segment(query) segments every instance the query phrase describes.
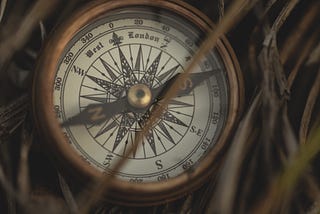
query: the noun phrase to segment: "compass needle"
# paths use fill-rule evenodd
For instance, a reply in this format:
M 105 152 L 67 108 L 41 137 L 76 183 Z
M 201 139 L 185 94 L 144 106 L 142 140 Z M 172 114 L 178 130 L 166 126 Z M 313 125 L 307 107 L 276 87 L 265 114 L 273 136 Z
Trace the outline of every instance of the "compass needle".
M 211 22 L 202 14 L 183 1 L 111 0 L 107 1 L 89 1 L 85 7 L 76 12 L 51 35 L 50 40 L 39 60 L 39 65 L 35 75 L 34 94 L 34 115 L 47 146 L 53 150 L 54 160 L 80 184 L 87 184 L 89 179 L 96 180 L 105 174 L 114 178 L 104 182 L 93 194 L 98 198 L 107 188 L 112 192 L 104 197 L 111 202 L 129 205 L 152 205 L 175 199 L 191 192 L 203 184 L 213 171 L 212 166 L 216 157 L 224 146 L 235 124 L 242 98 L 241 83 L 242 78 L 233 51 L 224 37 L 189 70 L 189 66 L 198 53 L 201 41 L 212 28 Z

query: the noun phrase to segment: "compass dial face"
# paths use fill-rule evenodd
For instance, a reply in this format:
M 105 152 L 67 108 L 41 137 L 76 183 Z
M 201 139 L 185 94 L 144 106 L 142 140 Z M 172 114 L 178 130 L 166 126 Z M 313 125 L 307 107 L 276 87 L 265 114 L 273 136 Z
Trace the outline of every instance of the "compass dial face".
M 109 11 L 107 15 L 99 18 L 89 23 L 76 33 L 65 48 L 56 70 L 53 93 L 55 110 L 61 123 L 77 115 L 93 104 L 102 105 L 114 103 L 118 111 L 109 117 L 98 123 L 87 123 L 65 126 L 63 130 L 70 144 L 80 156 L 101 172 L 110 173 L 115 164 L 120 160 L 133 143 L 136 135 L 142 128 L 149 116 L 151 109 L 157 106 L 161 106 L 161 93 L 155 93 L 166 89 L 176 76 L 184 72 L 203 39 L 204 33 L 194 24 L 182 17 L 167 10 L 145 6 L 135 6 Z M 180 84 L 178 95 L 171 100 L 151 130 L 147 132 L 137 150 L 130 155 L 126 164 L 120 171 L 116 172 L 118 178 L 131 182 L 157 182 L 176 177 L 198 164 L 215 145 L 219 138 L 227 119 L 229 94 L 227 71 L 218 50 L 212 50 L 197 66 L 186 81 Z

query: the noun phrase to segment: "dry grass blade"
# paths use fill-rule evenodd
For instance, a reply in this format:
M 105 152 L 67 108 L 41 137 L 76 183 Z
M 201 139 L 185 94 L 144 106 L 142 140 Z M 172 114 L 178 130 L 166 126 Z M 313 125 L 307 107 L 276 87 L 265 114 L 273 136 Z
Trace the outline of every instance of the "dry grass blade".
M 3 68 L 9 61 L 15 52 L 20 49 L 25 45 L 34 29 L 39 23 L 45 17 L 54 9 L 57 4 L 59 0 L 53 0 L 49 1 L 43 0 L 38 0 L 29 12 L 24 18 L 21 22 L 19 26 L 14 26 L 14 28 L 10 27 L 5 27 L 2 29 L 9 29 L 10 33 L 8 37 L 2 38 L 2 42 L 0 44 L 0 68 Z M 0 70 L 0 75 L 2 75 L 3 70 Z M 9 34 L 4 34 L 7 35 Z
M 283 47 L 281 51 L 281 62 L 285 63 L 286 62 L 290 59 L 292 55 L 296 54 L 297 48 L 297 44 L 298 46 L 299 42 L 304 42 L 306 32 L 315 24 L 317 24 L 316 19 L 319 15 L 318 13 L 320 9 L 320 1 L 319 1 L 314 4 L 310 5 L 306 13 L 295 27 L 295 32 L 289 36 L 287 40 L 284 42 Z
M 269 0 L 266 6 L 265 7 L 265 13 L 263 13 L 263 15 L 264 17 L 267 13 L 272 7 L 277 1 L 278 3 L 278 0 Z
M 289 75 L 288 80 L 288 84 L 287 86 L 288 90 L 291 90 L 293 84 L 296 78 L 301 67 L 306 60 L 317 41 L 320 34 L 320 29 L 318 29 L 311 37 L 311 38 L 307 40 L 304 44 L 303 48 L 300 53 L 299 58 L 297 59 L 295 64 Z
M 277 17 L 265 39 L 264 43 L 264 47 L 259 57 L 260 66 L 263 73 L 263 80 L 262 84 L 263 100 L 262 110 L 263 116 L 262 141 L 264 148 L 265 163 L 268 170 L 269 180 L 276 171 L 276 167 L 272 165 L 274 159 L 277 155 L 281 164 L 285 163 L 287 159 L 292 159 L 297 150 L 297 141 L 287 115 L 286 103 L 288 98 L 289 91 L 287 87 L 288 86 L 283 67 L 280 61 L 280 57 L 277 46 L 277 34 L 280 29 L 299 1 L 288 1 Z M 278 198 L 278 201 L 273 201 L 268 199 L 264 200 L 270 205 L 258 211 L 266 213 L 276 211 L 285 210 L 287 206 L 288 198 Z M 277 137 L 277 130 L 280 126 L 282 131 L 281 141 Z M 287 155 L 276 142 L 283 141 Z M 280 206 L 278 203 L 280 199 L 284 203 Z M 280 114 L 282 117 L 278 118 Z
M 14 186 L 11 178 L 6 176 L 2 165 L 0 165 L 0 183 L 2 187 L 5 191 L 7 196 L 8 202 L 8 209 L 10 213 L 16 213 L 16 202 L 24 209 L 27 214 L 29 210 L 30 212 L 31 207 L 29 203 L 29 197 L 30 189 L 29 174 L 28 159 L 30 148 L 33 138 L 28 132 L 25 128 L 22 129 L 21 140 L 20 154 L 19 156 L 20 158 L 18 166 L 17 177 L 17 182 L 18 190 L 14 189 Z M 3 164 L 7 167 L 8 164 Z
M 263 1 L 259 1 L 257 5 L 256 5 L 254 9 L 255 13 L 255 14 L 259 20 L 262 20 L 266 18 L 266 16 L 274 4 L 278 2 L 280 0 L 269 0 L 266 5 L 266 6 L 263 5 Z M 260 25 L 256 26 L 259 27 L 259 26 Z
M 170 213 L 170 209 L 172 208 L 172 205 L 168 203 L 164 206 L 164 208 L 161 213 L 162 214 Z
M 59 183 L 61 188 L 62 193 L 66 202 L 68 207 L 71 214 L 79 213 L 78 205 L 77 205 L 72 192 L 71 191 L 69 186 L 63 176 L 58 172 Z
M 181 208 L 179 213 L 184 214 L 190 213 L 191 212 L 192 202 L 193 196 L 191 193 L 184 202 L 182 207 Z
M 10 104 L 4 107 L 0 108 L 0 138 L 6 138 L 16 130 L 24 121 L 27 111 L 28 107 L 29 109 L 28 97 L 27 95 L 23 95 Z
M 24 205 L 24 206 L 26 210 L 28 209 L 23 198 L 22 198 L 20 194 L 19 195 L 13 187 L 13 184 L 7 179 L 4 171 L 2 165 L 0 165 L 0 185 L 6 193 L 9 199 L 10 198 L 11 198 L 18 202 L 19 204 Z
M 288 94 L 287 83 L 281 63 L 276 41 L 276 37 L 277 33 L 293 9 L 297 6 L 298 1 L 291 1 L 282 9 L 271 29 L 266 21 L 262 27 L 267 34 L 263 44 L 264 46 L 259 58 L 260 67 L 263 72 L 263 78 L 261 92 L 261 106 L 256 107 L 255 116 L 246 116 L 245 120 L 251 121 L 245 130 L 240 127 L 235 138 L 238 142 L 233 142 L 228 158 L 224 166 L 224 170 L 221 176 L 222 177 L 215 199 L 219 201 L 210 209 L 217 209 L 218 212 L 225 213 L 232 213 L 238 188 L 239 180 L 241 177 L 241 166 L 244 164 L 245 156 L 248 150 L 244 145 L 248 144 L 247 140 L 252 132 L 254 125 L 257 120 L 258 111 L 262 113 L 263 121 L 261 140 L 266 165 L 265 169 L 271 178 L 274 171 L 272 164 L 275 155 L 273 142 L 277 142 L 276 137 L 277 128 L 281 123 L 285 145 L 290 157 L 295 153 L 297 147 L 297 143 L 286 112 L 285 102 Z M 237 137 L 238 132 L 246 138 L 241 138 Z M 242 210 L 246 209 L 245 205 L 241 204 Z M 282 152 L 278 151 L 279 155 L 283 156 Z M 254 104 L 249 108 L 251 109 Z
M 264 65 L 263 64 L 262 68 L 266 68 L 270 66 L 274 62 L 273 66 L 277 66 L 269 69 L 268 68 L 269 72 L 264 72 L 265 76 L 264 77 L 264 81 L 267 81 L 262 86 L 268 87 L 273 85 L 271 81 L 272 81 L 272 73 L 270 69 L 274 70 L 278 84 L 280 88 L 280 95 L 284 95 L 285 91 L 289 92 L 288 91 L 285 75 L 280 61 L 280 57 L 276 43 L 276 35 L 292 11 L 299 2 L 299 0 L 290 0 L 284 7 L 280 13 L 277 17 L 270 30 L 270 33 L 266 37 L 264 43 L 265 48 L 262 52 L 261 61 Z M 269 88 L 265 88 L 264 92 L 269 94 Z M 276 106 L 274 102 L 271 106 Z M 269 62 L 267 61 L 272 60 Z
M 310 55 L 308 59 L 306 64 L 308 65 L 306 66 L 310 66 L 310 65 L 318 63 L 320 60 L 320 42 L 319 42 L 314 50 Z
M 205 185 L 195 193 L 194 194 L 194 198 L 192 206 L 192 213 L 199 212 L 204 213 L 211 199 L 211 197 L 216 188 L 219 177 L 219 174 L 217 173 L 213 175 L 212 176 L 208 182 L 209 183 Z M 214 172 L 219 172 L 219 171 L 221 168 L 221 163 L 225 162 L 223 161 L 225 160 L 220 160 L 211 166 L 212 167 Z M 222 159 L 224 158 L 223 156 Z
M 233 206 L 237 208 L 239 214 L 244 213 L 248 213 L 248 207 L 252 204 L 253 204 L 251 200 L 250 202 L 250 197 L 252 194 L 252 192 L 254 184 L 257 179 L 258 170 L 260 166 L 259 161 L 257 161 L 261 155 L 260 151 L 259 153 L 261 147 L 257 141 L 258 137 L 259 129 L 255 129 L 249 138 L 247 143 L 248 145 L 252 145 L 253 148 L 247 156 L 250 156 L 252 161 L 251 161 L 247 164 L 247 170 L 241 174 L 243 175 L 239 179 L 240 182 L 242 177 L 245 179 L 245 183 L 239 183 L 238 187 L 242 186 L 240 193 L 240 195 L 236 197 L 235 206 Z
M 285 168 L 283 173 L 276 179 L 274 181 L 266 194 L 266 196 L 262 203 L 257 206 L 255 213 L 270 213 L 273 208 L 279 206 L 281 202 L 291 194 L 298 181 L 301 177 L 302 173 L 307 169 L 307 167 L 314 158 L 320 151 L 320 143 L 319 145 L 320 137 L 320 128 L 318 128 L 316 132 L 311 136 L 306 144 L 302 145 L 298 153 L 294 159 Z
M 277 51 L 276 42 L 276 36 L 274 31 L 266 36 L 265 45 L 259 56 L 259 64 L 261 68 L 263 79 L 261 87 L 262 87 L 262 106 L 261 108 L 263 124 L 262 122 L 261 138 L 262 144 L 264 148 L 264 156 L 266 163 L 272 163 L 273 155 L 272 149 L 273 145 L 272 142 L 274 142 L 276 137 L 276 131 L 278 121 L 278 117 L 281 106 L 280 100 L 278 94 L 276 90 L 276 79 L 280 82 L 282 80 L 277 78 L 279 75 L 276 75 L 275 72 L 282 73 L 282 67 L 276 62 L 273 60 L 277 60 L 275 56 Z M 266 166 L 266 170 L 270 173 L 273 171 L 274 166 L 271 164 Z
M 299 140 L 302 144 L 306 143 L 308 135 L 308 130 L 310 130 L 310 127 L 309 127 L 313 111 L 314 111 L 315 104 L 317 99 L 319 98 L 320 90 L 320 70 L 319 70 L 315 79 L 314 84 L 312 87 L 307 100 L 301 121 L 300 129 L 299 134 Z
M 263 91 L 271 98 L 273 95 L 268 93 L 273 91 L 273 79 L 271 69 L 274 69 L 276 75 L 276 79 L 280 87 L 281 93 L 282 94 L 287 90 L 286 86 L 286 82 L 282 66 L 278 59 L 279 55 L 278 50 L 276 43 L 276 35 L 279 30 L 285 21 L 297 4 L 300 0 L 293 0 L 288 2 L 279 15 L 270 29 L 266 22 L 263 26 L 264 32 L 268 32 L 263 44 L 265 47 L 260 55 L 260 64 L 263 69 L 267 68 L 268 71 L 263 73 L 265 82 L 261 86 L 266 87 Z M 256 52 L 254 46 L 251 45 L 250 51 L 252 66 L 250 66 L 254 69 L 258 67 L 255 65 L 254 60 Z M 262 14 L 266 13 L 276 1 L 270 1 L 267 8 Z M 278 68 L 275 69 L 270 67 L 274 59 L 277 63 L 274 65 Z M 274 102 L 270 105 L 272 109 L 272 107 L 276 106 Z M 265 16 L 259 15 L 260 19 Z M 260 15 L 261 10 L 257 11 Z M 271 90 L 268 87 L 272 87 Z
M 319 129 L 320 125 L 320 112 L 317 113 L 319 114 L 315 115 L 315 119 L 314 123 L 313 123 L 309 133 L 309 137 L 310 136 L 316 135 L 316 131 Z
M 315 206 L 320 199 L 320 191 L 317 180 L 315 177 L 308 174 L 307 175 L 305 179 L 307 184 L 308 193 L 308 197 L 312 200 L 312 202 Z M 308 214 L 313 210 L 312 207 L 308 209 Z M 319 209 L 318 211 L 320 211 Z
M 218 3 L 219 18 L 219 22 L 220 21 L 223 19 L 225 10 L 225 4 L 224 0 L 219 0 Z
M 4 14 L 6 8 L 7 0 L 0 0 L 0 24 L 3 18 Z
M 292 0 L 288 2 L 280 12 L 271 28 L 264 41 L 264 47 L 259 57 L 260 65 L 263 75 L 262 90 L 264 95 L 262 108 L 264 125 L 263 124 L 262 133 L 263 144 L 265 147 L 265 151 L 266 163 L 271 163 L 275 155 L 273 150 L 274 148 L 273 142 L 279 141 L 276 138 L 277 128 L 280 125 L 283 135 L 283 140 L 287 154 L 289 158 L 296 152 L 296 140 L 287 115 L 286 101 L 288 100 L 289 90 L 284 70 L 280 60 L 280 56 L 277 45 L 277 34 L 280 29 L 299 1 Z M 279 146 L 277 147 L 282 163 L 287 158 L 281 158 L 283 152 Z M 282 114 L 282 120 L 279 121 L 279 114 Z M 268 166 L 267 166 L 272 174 L 273 169 Z
M 259 41 L 260 35 L 261 26 L 263 26 L 262 30 L 264 34 L 267 34 L 270 30 L 270 26 L 265 22 L 268 22 L 267 15 L 272 6 L 279 0 L 269 0 L 266 7 L 263 6 L 262 2 L 258 2 L 254 8 L 254 10 L 255 14 L 259 21 L 259 24 L 255 26 L 255 27 L 250 37 L 248 52 L 249 61 L 249 65 L 251 69 L 252 72 L 256 72 L 259 71 L 257 59 L 258 52 L 257 50 L 260 45 L 257 41 Z M 255 73 L 254 76 L 258 75 Z
M 279 30 L 287 19 L 288 17 L 292 11 L 296 6 L 299 2 L 301 0 L 289 0 L 275 21 L 272 27 L 271 32 L 278 32 Z
M 298 149 L 298 141 L 294 131 L 292 127 L 288 116 L 287 103 L 285 103 L 282 109 L 282 122 L 283 130 L 285 130 L 283 133 L 283 140 L 284 142 L 287 155 L 287 157 L 286 159 L 292 159 L 296 153 Z M 287 160 L 284 160 L 284 161 L 285 162 Z
M 317 199 L 315 203 L 314 203 L 312 207 L 308 212 L 307 214 L 319 214 L 320 212 L 320 199 Z
M 241 172 L 241 166 L 246 155 L 247 148 L 251 146 L 246 143 L 250 142 L 249 138 L 255 126 L 255 122 L 257 118 L 261 103 L 261 92 L 255 98 L 249 109 L 236 132 L 235 136 L 233 140 L 232 145 L 228 152 L 224 167 L 221 173 L 220 178 L 217 189 L 214 195 L 209 203 L 209 207 L 207 209 L 207 213 L 210 213 L 214 211 L 218 213 L 233 213 L 233 205 L 235 198 L 238 183 L 238 179 Z
M 21 196 L 23 201 L 27 202 L 30 191 L 29 171 L 28 162 L 28 158 L 31 145 L 33 140 L 33 136 L 29 134 L 25 128 L 23 128 L 22 133 L 22 141 L 20 153 L 20 161 L 18 173 L 18 185 Z

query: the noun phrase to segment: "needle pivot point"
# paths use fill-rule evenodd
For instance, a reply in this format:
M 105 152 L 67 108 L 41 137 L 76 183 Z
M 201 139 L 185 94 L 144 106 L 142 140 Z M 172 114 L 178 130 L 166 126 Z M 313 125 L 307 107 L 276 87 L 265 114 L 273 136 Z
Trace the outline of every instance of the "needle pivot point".
M 132 86 L 128 91 L 128 96 L 127 96 L 129 104 L 134 107 L 137 108 L 145 108 L 151 103 L 152 95 L 151 91 L 149 87 L 143 84 L 139 84 Z

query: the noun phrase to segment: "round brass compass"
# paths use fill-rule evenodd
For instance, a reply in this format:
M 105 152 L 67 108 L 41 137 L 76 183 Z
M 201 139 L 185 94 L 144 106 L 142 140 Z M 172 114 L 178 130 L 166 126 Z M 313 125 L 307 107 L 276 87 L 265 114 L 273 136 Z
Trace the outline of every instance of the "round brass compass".
M 49 152 L 64 170 L 80 180 L 100 178 L 105 173 L 115 175 L 108 199 L 114 202 L 125 204 L 155 204 L 182 196 L 198 187 L 205 181 L 212 172 L 212 164 L 228 138 L 236 120 L 242 97 L 242 84 L 237 62 L 231 49 L 225 38 L 221 38 L 211 52 L 204 57 L 183 83 L 177 82 L 178 77 L 185 71 L 204 38 L 208 29 L 212 27 L 209 21 L 198 11 L 180 1 L 145 0 L 125 1 L 93 1 L 59 26 L 50 39 L 39 60 L 39 64 L 34 81 L 34 114 L 41 134 L 45 139 Z M 176 96 L 164 107 L 161 115 L 150 129 L 146 132 L 137 149 L 126 158 L 126 162 L 120 170 L 114 172 L 113 167 L 122 159 L 135 140 L 137 133 L 141 132 L 153 109 L 160 106 L 168 88 L 175 84 L 180 84 Z

